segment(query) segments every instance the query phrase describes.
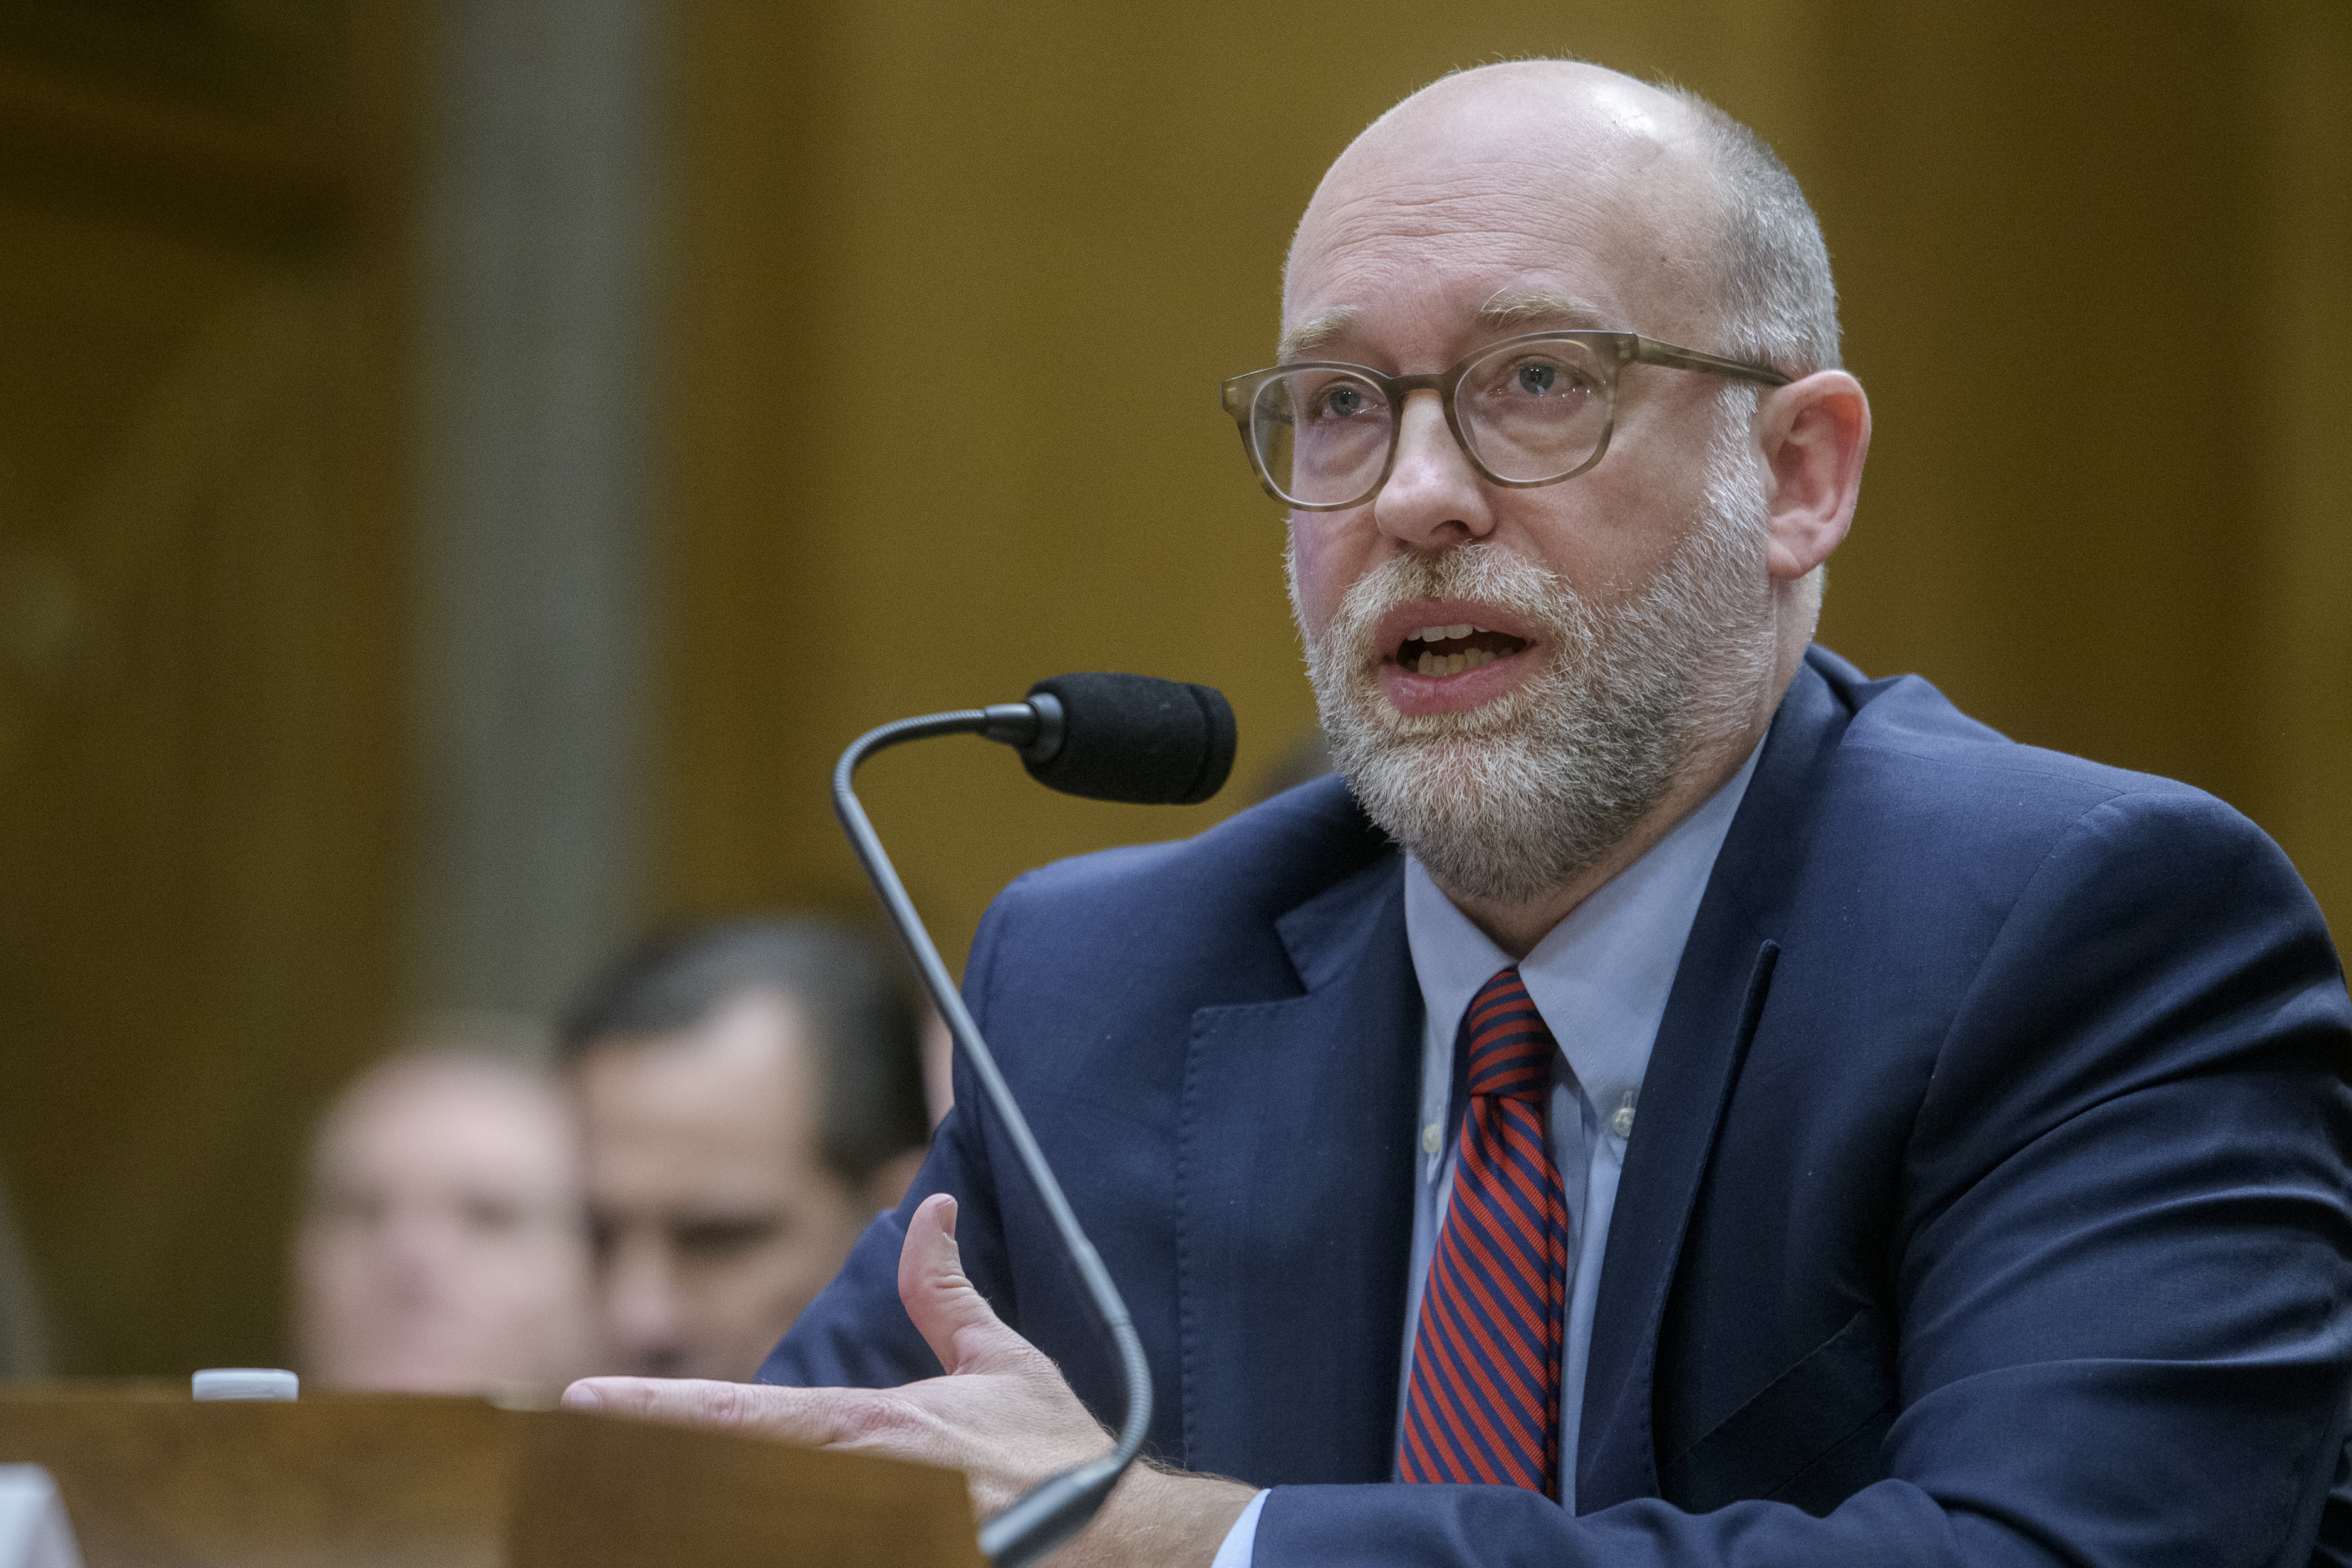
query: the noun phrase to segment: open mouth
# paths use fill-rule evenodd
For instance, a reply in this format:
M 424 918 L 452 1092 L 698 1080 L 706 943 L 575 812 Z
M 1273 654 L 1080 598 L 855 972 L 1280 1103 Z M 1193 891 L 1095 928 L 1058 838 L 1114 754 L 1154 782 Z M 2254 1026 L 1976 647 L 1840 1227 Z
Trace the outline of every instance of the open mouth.
M 1466 673 L 1520 652 L 1528 645 L 1525 639 L 1469 623 L 1423 627 L 1402 640 L 1393 657 L 1402 669 L 1425 676 L 1439 677 Z

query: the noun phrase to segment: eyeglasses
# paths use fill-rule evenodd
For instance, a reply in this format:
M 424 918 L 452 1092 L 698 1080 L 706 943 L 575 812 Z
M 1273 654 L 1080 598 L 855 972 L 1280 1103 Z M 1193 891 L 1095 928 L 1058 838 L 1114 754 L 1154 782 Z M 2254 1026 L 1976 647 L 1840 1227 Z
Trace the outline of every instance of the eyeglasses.
M 1234 417 L 1260 483 L 1276 500 L 1302 510 L 1339 510 L 1361 505 L 1376 495 L 1391 472 L 1401 437 L 1398 412 L 1414 391 L 1435 390 L 1454 438 L 1479 474 L 1500 486 L 1528 489 L 1574 477 L 1599 463 L 1611 440 L 1620 370 L 1635 362 L 1719 374 L 1769 385 L 1787 385 L 1791 378 L 1769 367 L 1687 350 L 1623 330 L 1571 330 L 1529 334 L 1496 342 L 1441 372 L 1397 377 L 1343 361 L 1308 361 L 1253 371 L 1221 383 L 1222 406 Z

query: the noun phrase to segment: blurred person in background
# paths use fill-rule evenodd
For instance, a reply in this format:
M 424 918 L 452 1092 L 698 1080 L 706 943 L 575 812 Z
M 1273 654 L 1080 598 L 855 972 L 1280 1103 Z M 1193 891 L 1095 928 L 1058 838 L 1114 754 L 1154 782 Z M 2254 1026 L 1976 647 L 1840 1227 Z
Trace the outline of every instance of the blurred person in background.
M 429 1031 L 356 1079 L 322 1120 L 313 1145 L 297 1249 L 296 1336 L 299 1371 L 319 1386 L 352 1390 L 531 1396 L 596 1364 L 578 1137 L 567 1101 L 544 1063 L 544 1040 L 519 1023 L 472 1019 Z
M 925 1153 L 929 1126 L 916 1017 L 891 961 L 867 939 L 826 918 L 721 922 L 657 936 L 623 956 L 587 987 L 560 1030 L 559 1053 L 581 1113 L 587 1158 L 587 1192 L 604 1335 L 619 1369 L 648 1375 L 748 1380 L 799 1312 L 835 1275 L 867 1221 L 899 1200 Z

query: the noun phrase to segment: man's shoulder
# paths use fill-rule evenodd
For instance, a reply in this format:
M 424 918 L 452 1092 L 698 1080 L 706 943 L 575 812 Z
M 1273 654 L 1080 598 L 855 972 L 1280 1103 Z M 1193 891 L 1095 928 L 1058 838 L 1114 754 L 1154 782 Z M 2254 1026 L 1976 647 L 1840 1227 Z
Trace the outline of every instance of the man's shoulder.
M 1940 825 L 1954 842 L 2051 830 L 2102 807 L 2185 821 L 2204 821 L 2223 831 L 2259 834 L 2259 830 L 2227 804 L 2190 784 L 2017 741 L 1968 715 L 1928 681 L 1913 674 L 1872 681 L 1841 658 L 1816 648 L 1806 661 L 1845 716 L 1836 734 L 1831 768 L 1843 806 L 1859 798 L 1884 812 L 1914 823 Z
M 1818 886 L 1886 884 L 1906 889 L 1903 904 L 1928 916 L 1948 903 L 2004 908 L 2037 883 L 2055 896 L 2086 880 L 2113 882 L 2130 862 L 2132 883 L 2166 867 L 2173 891 L 2201 879 L 2224 879 L 2254 903 L 2302 921 L 2316 915 L 2285 856 L 2259 827 L 2224 801 L 2189 784 L 2015 741 L 1963 713 L 1929 683 L 1915 674 L 1872 681 L 1843 661 L 1817 649 L 1808 655 L 1811 697 L 1816 715 L 1803 766 L 1784 768 L 1774 820 L 1745 841 L 1753 870 Z M 1794 841 L 1774 846 L 1779 829 Z

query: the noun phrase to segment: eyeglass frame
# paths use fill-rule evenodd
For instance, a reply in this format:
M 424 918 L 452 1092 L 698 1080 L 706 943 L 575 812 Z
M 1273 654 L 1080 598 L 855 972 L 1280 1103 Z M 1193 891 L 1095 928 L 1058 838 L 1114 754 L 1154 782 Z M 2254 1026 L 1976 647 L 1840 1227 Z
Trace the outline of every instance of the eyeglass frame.
M 1391 476 L 1402 441 L 1404 401 L 1412 392 L 1436 391 L 1448 427 L 1461 451 L 1482 478 L 1506 488 L 1530 489 L 1564 482 L 1590 470 L 1606 455 L 1612 435 L 1619 374 L 1627 364 L 1644 363 L 1717 374 L 1770 386 L 1789 385 L 1795 379 L 1772 367 L 1676 346 L 1628 330 L 1580 329 L 1529 333 L 1486 345 L 1443 371 L 1395 377 L 1352 362 L 1315 361 L 1284 363 L 1230 378 L 1220 384 L 1221 405 L 1235 421 L 1245 452 L 1264 490 L 1279 504 L 1301 511 L 1339 511 L 1363 505 L 1377 496 Z M 1458 384 L 1471 367 L 1505 350 L 1544 341 L 1576 341 L 1602 348 L 1603 423 L 1594 451 L 1582 464 L 1560 475 L 1536 480 L 1511 480 L 1492 472 L 1464 434 L 1454 399 Z M 1286 496 L 1276 486 L 1252 433 L 1253 411 L 1259 390 L 1275 377 L 1312 370 L 1341 371 L 1359 376 L 1378 387 L 1398 416 L 1392 420 L 1386 458 L 1377 477 L 1362 494 L 1346 502 L 1309 504 Z

